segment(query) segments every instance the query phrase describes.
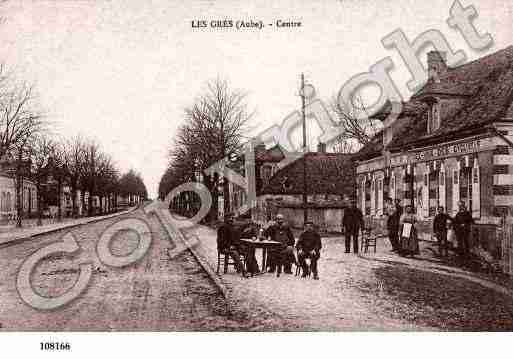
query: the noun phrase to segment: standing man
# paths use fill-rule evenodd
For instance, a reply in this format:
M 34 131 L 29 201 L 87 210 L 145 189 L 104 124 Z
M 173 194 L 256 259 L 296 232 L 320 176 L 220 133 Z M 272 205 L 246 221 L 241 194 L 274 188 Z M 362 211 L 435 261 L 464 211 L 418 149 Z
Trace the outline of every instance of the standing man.
M 343 216 L 342 225 L 344 229 L 345 235 L 345 253 L 350 253 L 351 239 L 353 242 L 353 251 L 356 255 L 358 252 L 358 233 L 360 229 L 364 227 L 364 224 L 362 212 L 356 207 L 356 202 L 352 198 L 350 207 L 346 208 Z
M 403 213 L 403 209 L 401 205 L 401 200 L 397 198 L 396 200 L 395 198 L 395 208 L 398 214 L 399 219 L 401 217 Z
M 235 264 L 237 272 L 241 272 L 243 277 L 247 277 L 245 269 L 243 264 L 240 258 L 240 250 L 238 244 L 238 234 L 233 224 L 233 214 L 227 213 L 224 217 L 224 223 L 218 228 L 217 233 L 217 243 L 218 251 L 225 254 L 230 256 L 233 260 Z
M 288 274 L 292 274 L 292 263 L 295 262 L 294 249 L 295 240 L 292 232 L 289 226 L 285 225 L 284 217 L 281 213 L 276 216 L 276 224 L 272 225 L 264 232 L 264 236 L 274 241 L 280 242 L 280 246 L 275 250 L 269 252 L 270 272 L 273 272 L 277 266 L 277 276 L 280 277 L 282 265 L 284 266 L 284 272 Z
M 308 273 L 308 268 L 306 264 L 306 259 L 310 257 L 311 269 L 315 280 L 319 279 L 318 275 L 317 262 L 320 257 L 320 251 L 322 247 L 320 234 L 314 228 L 313 222 L 306 222 L 305 227 L 305 231 L 301 234 L 296 246 L 298 253 L 298 261 L 302 269 L 302 278 L 307 277 Z
M 474 222 L 472 217 L 470 213 L 466 208 L 465 202 L 461 201 L 459 203 L 459 210 L 454 219 L 453 222 L 454 229 L 458 244 L 458 248 L 462 257 L 467 258 L 469 253 L 469 238 L 471 227 Z
M 389 240 L 392 247 L 392 251 L 397 252 L 399 249 L 399 238 L 398 234 L 399 228 L 399 222 L 402 210 L 402 208 L 396 204 L 394 204 L 391 198 L 387 198 L 387 212 L 388 216 L 387 221 L 387 228 Z
M 437 214 L 434 219 L 433 224 L 433 232 L 437 239 L 439 247 L 439 256 L 448 256 L 447 239 L 447 222 L 452 220 L 452 218 L 444 212 L 444 207 L 440 205 L 437 209 Z

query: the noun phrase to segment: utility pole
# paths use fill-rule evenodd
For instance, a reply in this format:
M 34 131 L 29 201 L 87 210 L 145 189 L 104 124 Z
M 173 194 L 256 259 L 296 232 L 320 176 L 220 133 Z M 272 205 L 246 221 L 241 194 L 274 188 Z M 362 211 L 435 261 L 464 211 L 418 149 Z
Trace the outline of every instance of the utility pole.
M 306 128 L 305 105 L 305 95 L 304 91 L 305 87 L 304 80 L 304 75 L 302 72 L 301 77 L 301 90 L 300 92 L 302 104 L 302 124 L 303 146 L 303 207 L 304 227 L 308 219 L 307 211 L 307 194 L 306 171 L 306 155 L 307 151 Z

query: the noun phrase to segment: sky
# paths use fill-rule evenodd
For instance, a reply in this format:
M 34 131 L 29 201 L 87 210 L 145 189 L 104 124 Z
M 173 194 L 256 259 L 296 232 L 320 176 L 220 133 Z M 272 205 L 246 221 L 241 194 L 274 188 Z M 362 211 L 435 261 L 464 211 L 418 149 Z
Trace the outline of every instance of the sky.
M 359 73 L 369 71 L 369 67 L 388 56 L 396 66 L 390 74 L 405 100 L 412 94 L 405 84 L 411 77 L 398 52 L 383 47 L 380 39 L 399 28 L 412 40 L 426 30 L 436 29 L 443 33 L 454 50 L 463 50 L 470 61 L 513 44 L 513 3 L 509 0 L 461 0 L 463 6 L 473 5 L 479 14 L 473 23 L 480 33 L 489 33 L 495 42 L 488 50 L 479 52 L 472 50 L 459 33 L 446 24 L 453 0 L 394 0 L 228 1 L 46 1 L 31 1 L 8 1 L 0 3 L 0 13 L 4 20 L 0 27 L 0 61 L 21 80 L 34 84 L 43 107 L 56 132 L 66 137 L 81 133 L 96 138 L 124 172 L 131 168 L 140 172 L 151 196 L 155 197 L 159 181 L 168 164 L 167 154 L 177 127 L 182 123 L 184 110 L 204 91 L 206 82 L 219 77 L 226 79 L 232 88 L 247 91 L 249 107 L 255 110 L 255 134 L 282 120 L 301 106 L 298 91 L 301 72 L 305 74 L 306 81 L 315 87 L 318 98 L 327 101 L 335 95 L 349 78 Z M 266 24 L 278 21 L 300 21 L 303 26 L 292 28 L 234 29 L 192 28 L 191 23 L 196 20 L 262 21 Z

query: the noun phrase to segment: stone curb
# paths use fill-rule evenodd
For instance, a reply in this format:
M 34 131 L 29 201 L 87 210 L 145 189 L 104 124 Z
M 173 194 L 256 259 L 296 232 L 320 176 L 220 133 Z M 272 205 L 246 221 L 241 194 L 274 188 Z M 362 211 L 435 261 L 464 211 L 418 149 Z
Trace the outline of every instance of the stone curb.
M 179 233 L 171 228 L 169 224 L 164 221 L 160 216 L 156 216 L 166 231 L 168 235 L 171 240 L 177 238 L 185 248 L 191 252 L 193 256 L 207 274 L 216 287 L 217 287 L 225 299 L 228 299 L 229 291 L 225 283 L 221 277 L 214 271 L 209 262 L 204 256 L 200 254 L 196 246 L 201 246 L 201 242 L 197 242 L 193 245 L 188 241 L 180 230 L 178 230 Z M 172 259 L 173 257 L 169 254 L 169 248 L 167 253 L 169 258 Z
M 17 236 L 16 235 L 12 238 L 8 240 L 4 241 L 0 241 L 0 248 L 18 244 L 23 242 L 34 238 L 38 236 L 49 234 L 66 229 L 72 228 L 108 219 L 123 215 L 128 214 L 136 210 L 139 207 L 134 207 L 130 209 L 122 212 L 100 217 L 85 219 L 79 223 L 73 223 L 63 224 L 59 226 L 45 230 L 44 229 L 39 232 L 35 233 L 22 233 Z

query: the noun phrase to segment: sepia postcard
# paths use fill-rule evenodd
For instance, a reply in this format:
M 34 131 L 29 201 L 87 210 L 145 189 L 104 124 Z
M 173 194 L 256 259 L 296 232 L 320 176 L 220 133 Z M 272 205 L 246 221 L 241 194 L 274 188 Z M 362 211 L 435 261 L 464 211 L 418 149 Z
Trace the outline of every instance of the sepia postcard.
M 258 345 L 248 336 L 236 347 L 230 346 L 240 332 L 268 332 L 293 340 L 281 349 L 295 348 L 294 356 L 314 356 L 308 341 L 323 340 L 336 333 L 335 343 L 349 341 L 353 332 L 400 332 L 398 347 L 411 340 L 411 332 L 435 333 L 468 332 L 512 332 L 513 324 L 513 2 L 507 0 L 388 0 L 238 1 L 0 0 L 0 341 L 40 355 L 59 352 L 84 354 L 100 341 L 116 340 L 116 332 L 126 333 L 119 339 L 127 354 L 156 338 L 162 348 L 185 333 L 203 332 L 207 345 L 188 344 L 187 354 L 224 356 L 223 347 L 244 356 L 278 355 L 273 346 Z M 357 337 L 358 345 L 382 353 L 364 337 Z M 27 341 L 11 342 L 12 334 L 27 335 Z M 468 349 L 479 342 L 457 344 Z

